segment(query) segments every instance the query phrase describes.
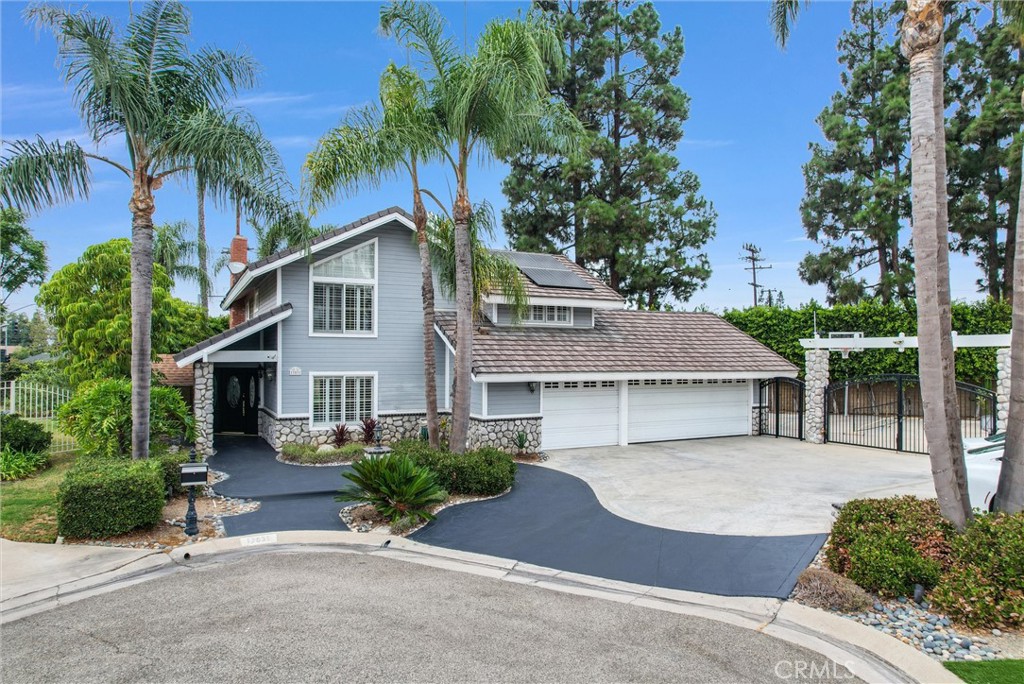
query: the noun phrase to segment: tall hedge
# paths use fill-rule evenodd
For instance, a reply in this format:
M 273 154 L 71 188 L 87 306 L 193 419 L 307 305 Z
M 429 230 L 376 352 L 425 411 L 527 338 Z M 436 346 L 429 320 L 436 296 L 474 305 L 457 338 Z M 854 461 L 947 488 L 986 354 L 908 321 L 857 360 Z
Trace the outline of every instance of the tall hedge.
M 67 474 L 58 491 L 57 514 L 58 534 L 72 538 L 100 538 L 122 534 L 137 528 L 153 526 L 160 521 L 164 502 L 164 477 L 161 464 L 156 461 L 107 460 L 86 457 L 79 460 L 74 468 Z
M 818 332 L 825 338 L 829 332 L 852 331 L 862 332 L 867 336 L 897 336 L 901 332 L 911 337 L 917 333 L 916 307 L 913 302 L 883 304 L 877 301 L 865 301 L 854 305 L 838 305 L 828 308 L 812 303 L 796 309 L 760 306 L 739 310 L 728 310 L 722 315 L 725 319 L 798 366 L 803 376 L 805 350 L 800 346 L 799 339 L 813 337 L 816 315 Z M 831 378 L 840 380 L 889 373 L 917 374 L 917 350 L 866 350 L 843 360 L 838 353 L 832 355 L 830 361 Z M 961 334 L 1005 334 L 1010 332 L 1010 307 L 1006 302 L 987 301 L 971 303 L 954 303 L 952 307 L 953 329 Z M 965 348 L 956 351 L 957 380 L 991 387 L 996 373 L 995 348 Z

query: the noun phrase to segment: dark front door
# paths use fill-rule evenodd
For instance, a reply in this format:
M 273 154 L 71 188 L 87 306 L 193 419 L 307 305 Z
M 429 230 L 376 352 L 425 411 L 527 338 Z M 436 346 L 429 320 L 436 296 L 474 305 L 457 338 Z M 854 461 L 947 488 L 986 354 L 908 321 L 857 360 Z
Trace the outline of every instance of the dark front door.
M 215 432 L 257 434 L 258 428 L 258 420 L 257 413 L 259 404 L 258 389 L 259 382 L 256 368 L 223 368 L 215 370 Z

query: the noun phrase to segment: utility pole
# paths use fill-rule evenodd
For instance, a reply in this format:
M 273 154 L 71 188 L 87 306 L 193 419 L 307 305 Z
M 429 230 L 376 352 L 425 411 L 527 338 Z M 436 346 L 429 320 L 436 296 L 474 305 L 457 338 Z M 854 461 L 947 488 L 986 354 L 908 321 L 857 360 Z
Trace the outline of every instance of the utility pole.
M 769 270 L 773 267 L 770 265 L 764 266 L 759 264 L 765 260 L 761 255 L 761 249 L 752 243 L 746 243 L 741 248 L 748 253 L 739 257 L 743 261 L 748 261 L 751 265 L 743 269 L 752 272 L 752 280 L 749 284 L 753 286 L 753 306 L 758 306 L 758 293 L 757 274 L 758 270 Z

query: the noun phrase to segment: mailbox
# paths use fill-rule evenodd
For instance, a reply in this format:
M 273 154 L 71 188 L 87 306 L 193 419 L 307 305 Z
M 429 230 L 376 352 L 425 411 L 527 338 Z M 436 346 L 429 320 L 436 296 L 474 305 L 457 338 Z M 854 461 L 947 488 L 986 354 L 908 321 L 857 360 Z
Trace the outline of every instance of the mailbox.
M 209 467 L 207 463 L 192 463 L 190 462 L 181 464 L 181 485 L 190 487 L 195 486 L 199 486 L 207 484 Z

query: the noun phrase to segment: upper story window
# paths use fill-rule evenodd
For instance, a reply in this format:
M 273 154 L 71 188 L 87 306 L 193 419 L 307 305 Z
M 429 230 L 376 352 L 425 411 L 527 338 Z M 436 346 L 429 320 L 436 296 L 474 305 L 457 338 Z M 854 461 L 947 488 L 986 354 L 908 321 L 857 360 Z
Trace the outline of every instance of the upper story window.
M 362 335 L 371 334 L 375 331 L 376 271 L 376 239 L 317 263 L 310 268 L 312 308 L 311 332 L 322 334 L 349 334 Z
M 530 311 L 528 322 L 533 323 L 542 323 L 562 325 L 571 325 L 572 321 L 571 307 L 565 306 L 548 306 L 534 305 L 530 307 Z

